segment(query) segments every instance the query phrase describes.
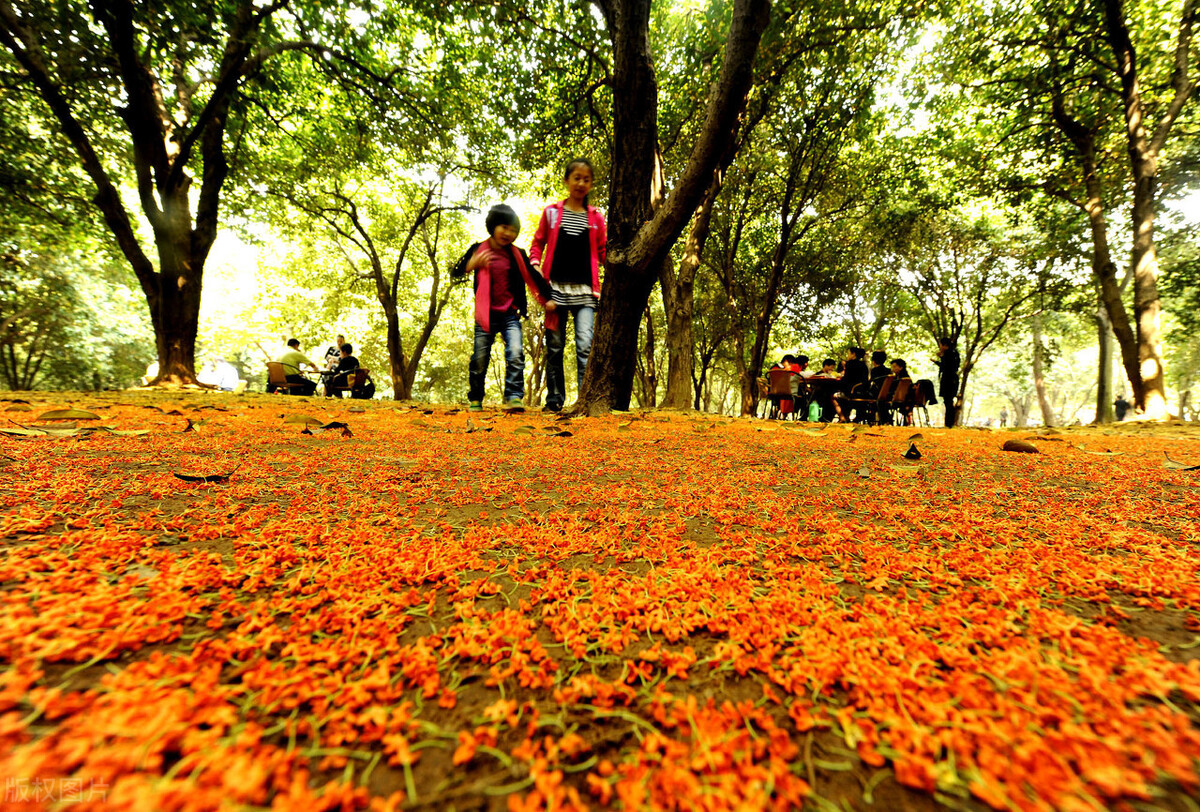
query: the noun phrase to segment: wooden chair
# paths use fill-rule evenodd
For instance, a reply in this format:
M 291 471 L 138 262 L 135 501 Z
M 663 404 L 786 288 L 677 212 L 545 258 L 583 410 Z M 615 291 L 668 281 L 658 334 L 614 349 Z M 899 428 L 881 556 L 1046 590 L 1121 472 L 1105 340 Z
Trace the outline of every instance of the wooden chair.
M 798 374 L 790 370 L 778 368 L 768 371 L 768 398 L 771 405 L 768 419 L 774 419 L 782 413 L 787 414 L 794 413 L 795 398 L 792 388 L 792 379 Z M 782 409 L 785 401 L 787 405 L 787 410 Z
M 291 390 L 305 390 L 305 384 L 288 381 L 283 364 L 273 361 L 267 361 L 268 379 L 268 390 L 285 394 L 291 394 Z
M 346 374 L 346 385 L 331 387 L 334 390 L 339 392 L 348 391 L 352 392 L 362 388 L 369 377 L 369 370 L 363 367 L 359 367 Z
M 904 378 L 898 382 L 891 400 L 891 406 L 903 419 L 902 425 L 909 426 L 913 424 L 913 408 L 915 404 L 915 395 L 912 379 Z
M 874 424 L 881 422 L 881 416 L 885 409 L 880 409 L 881 405 L 887 403 L 886 398 L 890 395 L 893 376 L 888 375 L 885 379 L 879 394 L 872 397 L 870 391 L 871 385 L 869 381 L 856 387 L 851 396 L 844 401 L 844 407 L 847 411 L 851 408 L 856 409 L 856 417 L 859 421 Z
M 921 410 L 924 417 L 924 425 L 930 425 L 930 420 L 927 406 L 937 403 L 934 385 L 930 379 L 920 379 L 916 381 L 914 388 L 915 395 L 914 400 L 914 407 Z
M 896 379 L 894 375 L 888 375 L 883 381 L 878 394 L 876 395 L 874 407 L 875 411 L 876 425 L 890 424 L 892 418 L 889 408 L 890 403 L 896 384 Z

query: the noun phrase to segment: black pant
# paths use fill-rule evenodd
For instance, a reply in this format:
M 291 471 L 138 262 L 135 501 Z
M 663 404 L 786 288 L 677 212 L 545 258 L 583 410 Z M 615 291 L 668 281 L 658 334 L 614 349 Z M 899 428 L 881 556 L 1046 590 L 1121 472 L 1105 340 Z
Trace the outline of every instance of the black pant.
M 316 390 L 316 383 L 309 379 L 301 375 L 295 374 L 290 374 L 285 377 L 290 384 L 300 384 L 300 387 L 289 387 L 288 393 L 291 394 L 295 393 L 304 396 L 310 396 L 314 394 Z
M 342 393 L 341 388 L 348 387 L 348 373 L 344 373 L 326 379 L 325 390 L 326 397 L 331 397 L 342 398 Z

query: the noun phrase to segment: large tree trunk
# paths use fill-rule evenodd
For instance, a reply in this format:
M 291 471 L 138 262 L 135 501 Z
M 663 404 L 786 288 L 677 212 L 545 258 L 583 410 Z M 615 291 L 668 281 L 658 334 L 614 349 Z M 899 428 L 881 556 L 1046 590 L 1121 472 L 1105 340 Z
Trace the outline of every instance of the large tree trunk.
M 1056 421 L 1053 407 L 1048 397 L 1045 379 L 1045 351 L 1042 338 L 1041 319 L 1039 315 L 1034 315 L 1031 320 L 1033 343 L 1033 356 L 1032 365 L 1033 380 L 1042 417 L 1045 426 L 1056 426 Z
M 1140 368 L 1138 340 L 1125 308 L 1121 287 L 1117 280 L 1116 267 L 1112 259 L 1108 236 L 1108 227 L 1102 186 L 1095 149 L 1095 133 L 1070 116 L 1066 109 L 1062 88 L 1054 87 L 1052 115 L 1055 123 L 1073 145 L 1078 166 L 1082 175 L 1085 192 L 1082 206 L 1088 217 L 1092 246 L 1092 268 L 1099 285 L 1100 297 L 1121 353 L 1122 362 L 1131 385 L 1136 402 L 1144 402 L 1143 384 Z
M 156 230 L 160 272 L 154 276 L 159 284 L 152 321 L 155 327 L 159 367 L 158 374 L 151 384 L 195 384 L 195 346 L 198 333 L 203 271 L 205 256 L 194 256 L 192 249 L 192 230 L 185 200 L 172 207 L 164 207 L 163 221 Z
M 637 360 L 639 330 L 646 305 L 655 280 L 653 276 L 632 273 L 628 267 L 615 266 L 610 263 L 604 284 L 599 315 L 595 331 L 593 349 L 585 372 L 584 392 L 580 397 L 580 402 L 587 405 L 589 413 L 599 414 L 614 409 L 623 411 L 628 409 L 631 400 Z M 595 390 L 589 398 L 584 399 L 589 390 L 589 381 L 601 382 L 602 390 Z
M 1133 187 L 1131 269 L 1134 281 L 1134 311 L 1137 327 L 1137 358 L 1139 374 L 1134 393 L 1134 408 L 1152 419 L 1167 418 L 1161 332 L 1161 306 L 1157 288 L 1158 263 L 1154 235 L 1159 156 L 1174 122 L 1196 87 L 1189 63 L 1190 47 L 1197 15 L 1197 0 L 1186 0 L 1181 13 L 1170 86 L 1174 93 L 1152 134 L 1141 92 L 1137 55 L 1126 23 L 1123 0 L 1103 0 L 1106 32 L 1121 82 L 1121 92 L 1126 125 L 1126 137 Z
M 1139 359 L 1138 341 L 1124 304 L 1121 286 L 1117 279 L 1116 266 L 1112 259 L 1108 241 L 1107 224 L 1100 183 L 1094 156 L 1089 150 L 1082 158 L 1087 190 L 1086 210 L 1088 215 L 1093 247 L 1092 262 L 1093 271 L 1099 283 L 1101 301 L 1105 309 L 1110 326 L 1120 348 L 1122 363 L 1132 388 L 1135 401 L 1144 402 L 1143 384 Z
M 1157 181 L 1156 161 L 1150 156 L 1143 160 L 1136 161 L 1138 176 L 1134 184 L 1133 227 L 1134 236 L 1131 263 L 1134 285 L 1134 313 L 1136 318 L 1138 359 L 1141 380 L 1140 397 L 1135 397 L 1134 408 L 1149 418 L 1159 420 L 1167 417 L 1164 369 L 1162 351 L 1161 307 L 1157 286 L 1158 265 L 1154 236 L 1154 204 Z
M 752 68 L 761 37 L 770 19 L 770 0 L 735 0 L 720 76 L 709 97 L 705 118 L 689 162 L 670 195 L 652 210 L 658 140 L 657 125 L 657 87 L 649 40 L 651 0 L 599 0 L 613 46 L 613 147 L 610 188 L 608 266 L 602 292 L 594 343 L 579 398 L 580 406 L 591 412 L 628 408 L 636 366 L 637 337 L 642 313 L 663 263 L 709 187 L 714 172 L 735 133 L 753 78 Z
M 1110 320 L 1103 302 L 1098 300 L 1094 319 L 1096 323 L 1099 354 L 1097 379 L 1096 410 L 1095 422 L 1099 424 L 1111 423 L 1115 421 L 1114 403 L 1112 383 L 1112 332 Z

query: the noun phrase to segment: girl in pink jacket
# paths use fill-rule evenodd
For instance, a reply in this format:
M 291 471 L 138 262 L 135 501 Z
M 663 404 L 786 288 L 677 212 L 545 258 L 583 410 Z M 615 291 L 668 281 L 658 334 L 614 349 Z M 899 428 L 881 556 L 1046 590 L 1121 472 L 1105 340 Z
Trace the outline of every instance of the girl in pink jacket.
M 547 313 L 546 321 L 547 363 L 547 411 L 560 411 L 565 401 L 565 381 L 563 365 L 567 315 L 574 317 L 577 366 L 577 386 L 582 383 L 592 343 L 596 307 L 600 292 L 599 268 L 606 260 L 606 226 L 603 214 L 586 202 L 594 181 L 593 167 L 587 159 L 577 158 L 567 164 L 564 179 L 568 194 L 566 199 L 546 207 L 542 214 L 529 251 L 532 263 L 549 283 L 556 311 Z

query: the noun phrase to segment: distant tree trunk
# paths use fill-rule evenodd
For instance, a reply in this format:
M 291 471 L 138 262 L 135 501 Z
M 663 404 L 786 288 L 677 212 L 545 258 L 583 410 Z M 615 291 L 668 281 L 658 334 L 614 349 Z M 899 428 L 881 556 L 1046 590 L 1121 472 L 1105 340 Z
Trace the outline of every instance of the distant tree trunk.
M 542 322 L 527 317 L 524 322 L 526 339 L 527 359 L 525 385 L 525 405 L 532 408 L 542 405 L 542 397 L 545 390 L 546 358 L 545 330 Z
M 1115 421 L 1114 401 L 1112 383 L 1112 330 L 1106 307 L 1102 301 L 1098 301 L 1094 317 L 1096 323 L 1099 353 L 1096 400 L 1096 415 L 1095 422 L 1099 424 L 1107 424 Z
M 722 173 L 718 172 L 714 177 L 699 208 L 694 216 L 681 261 L 675 270 L 670 263 L 664 263 L 660 276 L 667 323 L 666 341 L 668 358 L 667 387 L 662 406 L 669 408 L 688 409 L 693 403 L 693 377 L 695 350 L 693 329 L 695 276 L 700 266 L 704 243 L 708 235 L 712 212 L 722 185 Z
M 1031 394 L 1028 391 L 1019 398 L 1011 394 L 1007 396 L 1013 410 L 1013 421 L 1012 426 L 1022 428 L 1027 427 L 1031 404 Z
M 658 146 L 657 119 L 657 87 L 649 34 L 652 0 L 598 0 L 612 44 L 613 142 L 610 183 L 608 260 L 593 346 L 579 399 L 580 407 L 589 413 L 628 408 L 636 366 L 637 339 L 641 316 L 662 265 L 711 183 L 712 175 L 733 136 L 753 78 L 752 69 L 759 43 L 770 17 L 770 0 L 735 0 L 719 78 L 711 92 L 699 136 L 686 167 L 669 196 L 652 210 Z
M 709 374 L 716 353 L 724 339 L 718 339 L 699 353 L 699 372 L 698 377 L 693 369 L 694 387 L 694 409 L 708 411 L 711 400 L 711 382 Z
M 737 372 L 740 396 L 739 411 L 739 416 L 753 416 L 757 414 L 758 392 L 757 379 L 752 377 L 745 358 L 745 339 L 739 330 L 735 335 L 735 367 Z
M 407 366 L 403 346 L 403 341 L 400 329 L 398 312 L 394 301 L 386 302 L 381 300 L 385 314 L 387 327 L 386 332 L 386 343 L 389 361 L 389 370 L 394 400 L 412 400 L 411 381 L 407 379 Z
M 652 408 L 656 406 L 658 382 L 655 351 L 656 347 L 655 332 L 651 307 L 647 306 L 644 315 L 644 321 L 645 329 L 642 349 L 637 369 L 637 378 L 639 385 L 638 402 L 644 408 Z
M 1033 357 L 1032 366 L 1033 380 L 1044 425 L 1049 426 L 1055 426 L 1057 422 L 1055 418 L 1053 407 L 1048 397 L 1045 379 L 1045 350 L 1043 343 L 1041 320 L 1040 315 L 1035 314 L 1031 320 L 1033 343 Z

